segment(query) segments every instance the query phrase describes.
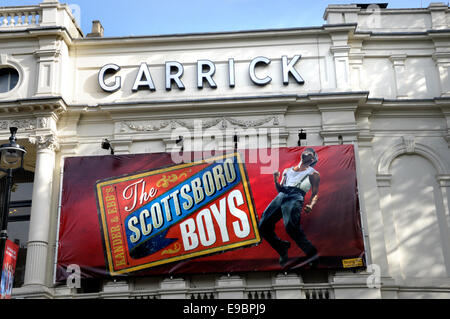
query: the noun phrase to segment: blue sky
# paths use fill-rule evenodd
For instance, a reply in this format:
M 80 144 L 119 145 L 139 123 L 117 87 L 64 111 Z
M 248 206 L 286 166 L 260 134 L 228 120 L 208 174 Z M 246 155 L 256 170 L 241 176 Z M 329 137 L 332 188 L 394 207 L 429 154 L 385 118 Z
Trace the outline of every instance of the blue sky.
M 65 0 L 59 2 L 70 4 L 79 9 L 79 15 L 81 27 L 85 35 L 91 31 L 92 20 L 100 20 L 105 30 L 105 36 L 131 36 L 207 32 L 214 32 L 299 27 L 312 26 L 319 26 L 323 24 L 323 13 L 328 4 L 370 3 L 377 2 L 389 2 L 388 8 L 398 8 L 427 7 L 430 2 L 438 2 L 439 0 L 430 1 L 426 0 L 399 0 L 385 1 L 349 0 L 345 1 L 339 0 L 209 0 Z M 42 0 L 0 0 L 0 6 L 16 6 L 36 4 Z

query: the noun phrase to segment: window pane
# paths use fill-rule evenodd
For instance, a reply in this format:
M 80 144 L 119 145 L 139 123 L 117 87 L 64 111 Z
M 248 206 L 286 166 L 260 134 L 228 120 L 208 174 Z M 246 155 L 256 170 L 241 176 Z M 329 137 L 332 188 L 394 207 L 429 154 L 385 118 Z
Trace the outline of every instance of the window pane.
M 33 188 L 34 173 L 22 170 L 14 173 L 13 184 L 11 191 L 11 197 L 7 229 L 8 233 L 8 239 L 18 244 L 20 246 L 16 265 L 16 269 L 14 281 L 14 287 L 21 287 L 24 282 L 25 268 L 28 236 L 30 220 L 32 192 Z M 5 195 L 6 185 L 6 178 L 3 176 L 0 180 L 0 211 L 3 211 L 3 200 Z
M 29 220 L 27 221 L 17 221 L 8 223 L 8 239 L 14 242 L 19 245 L 19 251 L 16 263 L 16 267 L 13 287 L 21 287 L 24 282 L 25 271 L 26 259 L 27 246 L 29 226 Z M 28 206 L 28 213 L 30 209 Z
M 14 222 L 9 222 L 7 231 L 8 233 L 8 239 L 12 241 L 17 243 L 21 247 L 26 247 L 26 246 L 28 239 L 29 221 L 18 221 Z
M 0 76 L 0 93 L 3 93 L 8 91 L 9 90 L 8 87 L 9 78 L 6 76 Z
M 10 207 L 9 212 L 9 219 L 14 219 L 14 217 L 17 217 L 22 216 L 20 217 L 26 216 L 30 216 L 31 211 L 31 207 Z M 14 206 L 12 205 L 11 205 L 9 206 Z
M 20 247 L 19 250 L 17 259 L 13 286 L 14 288 L 23 286 L 24 283 L 25 271 L 26 260 L 27 248 L 23 247 Z
M 10 79 L 10 83 L 9 90 L 11 90 L 17 85 L 19 77 L 17 72 L 12 72 L 14 73 L 11 73 Z
M 17 84 L 19 79 L 19 76 L 18 71 L 12 68 L 1 68 L 0 71 L 0 93 L 4 93 L 9 91 L 13 89 Z
M 32 182 L 30 183 L 14 183 L 12 188 L 11 195 L 11 201 L 16 201 L 31 200 L 32 198 L 33 183 Z

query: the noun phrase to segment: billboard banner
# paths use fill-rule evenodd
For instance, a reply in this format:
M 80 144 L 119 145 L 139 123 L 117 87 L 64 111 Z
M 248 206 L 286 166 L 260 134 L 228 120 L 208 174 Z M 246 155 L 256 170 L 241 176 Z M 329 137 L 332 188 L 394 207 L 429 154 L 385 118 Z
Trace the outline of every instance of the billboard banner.
M 2 271 L 1 275 L 0 294 L 0 299 L 10 299 L 12 291 L 14 281 L 14 277 L 19 247 L 18 245 L 8 239 L 7 238 L 5 246 Z
M 165 153 L 73 157 L 65 159 L 61 203 L 56 281 L 66 280 L 66 268 L 73 264 L 80 266 L 82 276 L 86 277 L 158 275 L 163 274 L 187 274 L 298 269 L 304 267 L 335 268 L 364 267 L 364 246 L 361 230 L 354 153 L 353 145 L 301 147 L 249 150 L 205 155 L 193 153 L 184 154 L 181 162 L 179 154 Z

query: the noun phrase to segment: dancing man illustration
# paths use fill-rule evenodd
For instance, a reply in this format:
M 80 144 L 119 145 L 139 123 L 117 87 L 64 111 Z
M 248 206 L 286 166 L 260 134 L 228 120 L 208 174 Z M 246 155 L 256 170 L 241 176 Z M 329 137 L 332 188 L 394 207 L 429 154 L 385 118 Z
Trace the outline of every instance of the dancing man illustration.
M 314 206 L 318 200 L 318 194 L 320 179 L 320 173 L 313 168 L 318 161 L 318 154 L 311 148 L 307 148 L 302 152 L 300 163 L 296 166 L 285 169 L 280 183 L 278 183 L 279 175 L 278 171 L 273 173 L 276 188 L 279 193 L 266 208 L 262 215 L 259 225 L 260 232 L 262 236 L 280 255 L 279 262 L 283 268 L 289 262 L 288 251 L 291 245 L 289 241 L 281 240 L 274 231 L 276 223 L 282 218 L 287 233 L 294 241 L 306 254 L 306 259 L 303 263 L 310 263 L 318 259 L 318 253 L 316 248 L 307 238 L 300 224 L 300 218 L 306 194 L 311 188 L 311 202 L 304 207 L 305 213 L 310 213 Z

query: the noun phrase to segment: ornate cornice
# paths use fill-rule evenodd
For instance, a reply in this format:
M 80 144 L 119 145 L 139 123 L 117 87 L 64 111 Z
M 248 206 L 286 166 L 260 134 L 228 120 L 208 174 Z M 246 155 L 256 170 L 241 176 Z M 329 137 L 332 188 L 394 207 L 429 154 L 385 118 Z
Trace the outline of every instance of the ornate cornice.
M 37 113 L 41 116 L 48 113 L 58 117 L 67 110 L 67 105 L 62 97 L 42 97 L 38 98 L 33 98 L 10 100 L 4 101 L 0 101 L 0 118 L 2 115 L 6 115 L 10 118 L 15 115 L 25 116 Z

